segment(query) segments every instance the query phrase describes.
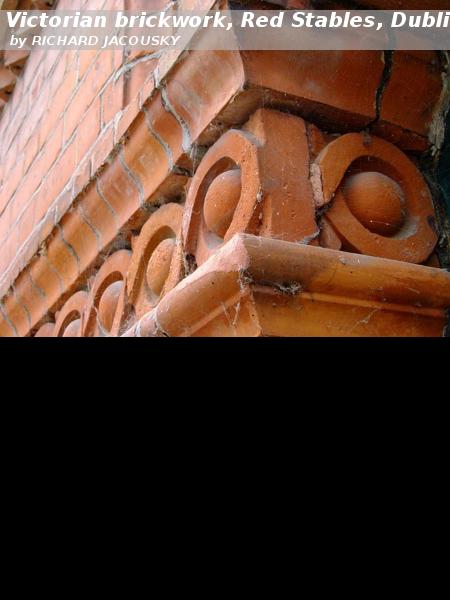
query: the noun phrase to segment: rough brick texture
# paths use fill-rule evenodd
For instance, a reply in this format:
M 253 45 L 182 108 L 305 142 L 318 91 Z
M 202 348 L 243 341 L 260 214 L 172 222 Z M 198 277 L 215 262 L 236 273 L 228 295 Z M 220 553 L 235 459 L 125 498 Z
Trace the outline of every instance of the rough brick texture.
M 324 183 L 328 172 L 336 173 L 337 158 L 328 167 L 322 153 L 326 146 L 331 154 L 342 135 L 344 151 L 337 153 L 342 163 L 364 131 L 396 146 L 387 153 L 391 165 L 403 164 L 405 152 L 416 162 L 422 150 L 437 149 L 436 116 L 442 108 L 444 68 L 438 53 L 328 52 L 215 52 L 183 53 L 171 50 L 157 55 L 119 51 L 34 51 L 27 57 L 19 53 L 4 55 L 0 76 L 6 96 L 0 99 L 0 336 L 39 334 L 98 334 L 103 323 L 93 324 L 95 310 L 103 314 L 108 331 L 122 332 L 129 314 L 118 309 L 125 303 L 127 274 L 133 249 L 141 247 L 146 260 L 157 247 L 152 265 L 169 280 L 160 290 L 157 276 L 147 275 L 158 294 L 172 291 L 189 269 L 179 250 L 184 242 L 188 258 L 196 257 L 198 265 L 212 257 L 209 236 L 197 222 L 203 180 L 222 159 L 223 146 L 246 184 L 247 206 L 233 222 L 232 234 L 246 233 L 339 250 L 343 247 L 374 256 L 424 263 L 434 248 L 431 201 L 421 179 L 414 188 L 426 201 L 426 211 L 410 210 L 423 219 L 427 245 L 422 253 L 406 255 L 402 241 L 400 250 L 367 244 L 367 233 L 354 239 L 336 205 L 320 222 L 313 205 L 319 193 L 309 175 L 315 165 Z M 149 9 L 149 0 L 59 0 L 58 9 L 85 8 L 119 10 Z M 151 0 L 151 7 L 210 8 L 215 0 Z M 129 289 L 130 296 L 138 298 L 136 314 L 153 307 L 153 297 L 143 299 L 142 289 Z M 273 3 L 292 9 L 310 6 L 306 0 L 280 0 Z M 212 227 L 220 231 L 222 226 L 212 195 L 210 217 Z M 184 239 L 180 242 L 181 218 L 186 200 Z M 131 272 L 143 275 L 134 252 Z M 229 164 L 220 177 L 238 177 Z M 160 240 L 156 224 L 161 225 L 168 238 Z M 259 113 L 261 107 L 290 114 Z M 229 201 L 234 211 L 239 195 L 237 191 Z M 264 196 L 264 206 L 258 211 L 252 206 Z M 390 3 L 373 0 L 366 5 L 381 6 Z M 288 170 L 282 156 L 293 156 Z M 155 247 L 144 246 L 153 235 Z M 84 324 L 82 306 L 89 306 Z M 218 197 L 225 196 L 222 181 Z M 358 137 L 344 138 L 351 131 Z

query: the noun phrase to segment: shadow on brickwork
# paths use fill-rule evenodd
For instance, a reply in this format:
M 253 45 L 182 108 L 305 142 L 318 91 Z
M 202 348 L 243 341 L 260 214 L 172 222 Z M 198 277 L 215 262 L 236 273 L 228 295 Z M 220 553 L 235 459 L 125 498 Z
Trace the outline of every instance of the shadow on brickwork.
M 450 220 L 450 112 L 447 118 L 447 122 L 444 146 L 442 151 L 438 169 L 438 174 L 439 182 L 444 194 L 447 218 Z

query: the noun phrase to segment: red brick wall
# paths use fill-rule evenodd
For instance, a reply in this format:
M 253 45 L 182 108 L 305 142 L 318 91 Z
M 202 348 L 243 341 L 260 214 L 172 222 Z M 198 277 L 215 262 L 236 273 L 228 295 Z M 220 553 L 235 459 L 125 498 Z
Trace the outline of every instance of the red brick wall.
M 30 56 L 23 74 L 19 77 L 12 97 L 4 109 L 0 119 L 0 278 L 2 295 L 13 281 L 21 265 L 26 264 L 60 217 L 64 214 L 74 199 L 94 176 L 123 134 L 153 87 L 152 73 L 157 61 L 137 53 L 125 56 L 123 50 L 42 51 L 35 48 Z M 58 9 L 65 10 L 83 8 L 91 10 L 132 10 L 149 9 L 149 2 L 141 0 L 91 0 L 77 3 L 67 0 L 59 0 Z M 151 0 L 151 8 L 159 9 L 169 4 L 168 0 Z

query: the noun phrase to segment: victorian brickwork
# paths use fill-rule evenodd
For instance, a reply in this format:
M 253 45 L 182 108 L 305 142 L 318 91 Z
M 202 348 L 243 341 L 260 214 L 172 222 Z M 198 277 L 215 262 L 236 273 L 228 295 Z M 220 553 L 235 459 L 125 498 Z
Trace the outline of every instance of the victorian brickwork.
M 448 58 L 445 52 L 317 51 L 231 51 L 135 53 L 125 54 L 120 50 L 33 52 L 29 56 L 3 55 L 0 130 L 0 336 L 290 336 L 294 335 L 441 336 L 445 332 L 450 304 L 450 285 L 447 218 L 436 172 L 443 145 L 448 104 Z M 379 8 L 445 8 L 446 1 L 359 0 L 358 5 Z M 81 8 L 130 9 L 148 8 L 148 2 L 114 0 L 79 2 Z M 178 0 L 170 8 L 203 9 L 230 4 L 213 0 Z M 240 3 L 262 8 L 310 6 L 303 0 Z M 320 8 L 348 7 L 350 3 L 312 2 Z M 74 3 L 60 0 L 55 9 L 72 8 Z M 151 0 L 154 9 L 165 8 L 166 0 Z

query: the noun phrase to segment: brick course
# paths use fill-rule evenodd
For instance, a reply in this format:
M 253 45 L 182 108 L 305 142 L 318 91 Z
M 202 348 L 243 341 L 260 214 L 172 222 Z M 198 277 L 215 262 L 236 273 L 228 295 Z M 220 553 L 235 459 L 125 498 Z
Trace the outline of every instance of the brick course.
M 136 232 L 158 204 L 167 201 L 167 191 L 180 198 L 197 166 L 198 158 L 228 127 L 241 127 L 260 105 L 284 109 L 316 124 L 330 134 L 368 129 L 407 151 L 421 152 L 431 146 L 430 129 L 442 95 L 442 66 L 436 54 L 394 53 L 387 83 L 385 57 L 382 52 L 288 53 L 266 52 L 221 52 L 191 53 L 181 59 L 179 53 L 170 50 L 157 59 L 150 54 L 116 51 L 32 51 L 21 74 L 16 77 L 11 68 L 25 63 L 26 56 L 4 56 L 4 67 L 0 67 L 0 87 L 16 86 L 0 117 L 0 299 L 0 335 L 27 335 L 78 286 L 86 283 L 90 270 L 113 244 L 120 246 L 122 232 Z M 148 2 L 135 0 L 87 0 L 76 4 L 89 9 L 137 10 L 148 9 Z M 174 7 L 208 9 L 214 0 L 180 0 Z M 59 0 L 58 9 L 74 9 L 74 2 Z M 173 4 L 163 0 L 153 0 L 156 10 Z M 414 77 L 418 78 L 414 89 L 405 84 Z M 290 2 L 289 7 L 303 7 L 305 2 Z M 291 77 L 293 70 L 303 73 L 301 78 Z

